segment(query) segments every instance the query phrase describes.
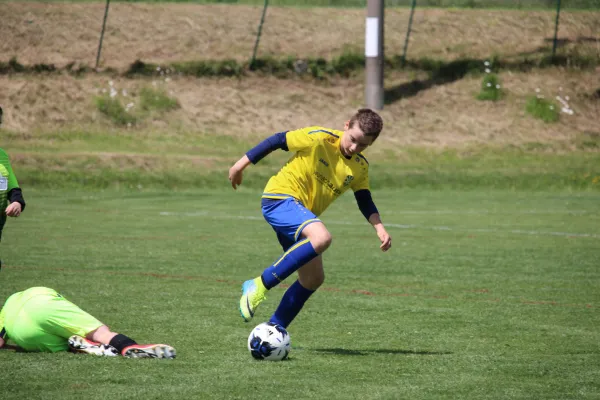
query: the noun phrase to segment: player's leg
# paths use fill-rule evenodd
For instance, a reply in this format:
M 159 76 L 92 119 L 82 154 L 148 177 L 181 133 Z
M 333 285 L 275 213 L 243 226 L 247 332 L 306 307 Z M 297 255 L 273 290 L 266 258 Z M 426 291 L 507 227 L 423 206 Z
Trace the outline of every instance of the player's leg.
M 324 269 L 323 266 L 322 255 L 319 256 L 308 263 L 298 270 L 298 280 L 301 285 L 308 290 L 315 291 L 322 285 L 325 279 Z
M 72 349 L 78 352 L 97 354 L 92 352 L 95 346 L 106 347 L 111 348 L 115 356 L 120 354 L 128 358 L 166 358 L 170 359 L 175 358 L 176 352 L 174 348 L 165 344 L 139 344 L 128 336 L 111 331 L 108 326 L 104 325 L 87 334 L 85 338 L 78 336 L 73 336 L 69 338 L 69 344 Z M 113 355 L 111 354 L 102 354 L 105 355 Z
M 77 335 L 74 335 L 69 338 L 69 346 L 72 351 L 90 354 L 112 356 L 121 355 L 128 358 L 166 358 L 170 359 L 175 358 L 176 352 L 174 348 L 165 344 L 139 344 L 135 341 L 127 336 L 112 331 L 105 324 L 97 329 L 87 334 L 85 338 Z
M 91 354 L 112 356 L 121 354 L 122 356 L 130 358 L 166 358 L 170 359 L 175 358 L 176 352 L 174 348 L 165 344 L 139 344 L 134 340 L 127 336 L 110 330 L 109 326 L 103 325 L 85 334 L 85 337 L 74 335 L 69 338 L 69 346 L 73 351 Z
M 47 297 L 43 303 L 38 309 L 42 311 L 37 316 L 39 326 L 50 336 L 62 339 L 62 346 L 67 345 L 71 351 L 95 355 L 112 356 L 122 355 L 126 357 L 139 358 L 145 357 L 160 358 L 175 358 L 175 351 L 171 346 L 160 344 L 154 345 L 140 345 L 127 336 L 113 332 L 109 328 L 94 317 L 60 295 L 54 291 L 53 295 Z
M 96 342 L 101 343 L 109 344 L 118 334 L 118 333 L 111 331 L 109 327 L 104 324 L 96 329 L 87 333 L 86 335 L 86 339 Z
M 301 232 L 301 237 L 309 239 L 313 247 L 318 254 L 321 254 L 328 249 L 332 242 L 332 236 L 328 230 L 322 222 L 319 221 L 306 226 Z
M 104 324 L 55 291 L 51 289 L 47 295 L 37 297 L 28 303 L 28 307 L 35 307 L 35 311 L 30 312 L 31 316 L 36 320 L 38 325 L 47 335 L 46 342 L 51 336 L 57 345 L 56 350 L 69 350 L 76 352 L 96 355 L 115 356 L 119 354 L 114 348 L 106 343 L 91 340 L 87 338 L 89 332 L 100 330 Z
M 298 229 L 295 235 L 296 237 L 300 236 L 300 239 L 285 252 L 282 257 L 269 267 L 262 272 L 261 276 L 261 280 L 266 289 L 270 289 L 284 280 L 296 271 L 302 268 L 321 254 L 330 246 L 332 240 L 331 235 L 325 226 L 321 221 L 317 220 Z M 314 272 L 315 276 L 311 280 L 319 281 L 319 273 L 324 280 L 322 269 L 322 263 L 320 268 L 308 268 L 304 274 L 305 283 L 309 284 L 309 274 Z M 317 282 L 317 287 L 323 282 Z
M 172 359 L 176 357 L 176 352 L 174 348 L 165 344 L 139 344 L 135 341 L 127 336 L 111 331 L 107 326 L 103 326 L 87 335 L 92 339 L 104 343 L 108 343 L 118 351 L 122 356 L 130 358 L 161 358 Z
M 322 260 L 322 256 L 320 255 L 310 261 L 298 270 L 298 278 L 287 290 L 282 298 L 278 307 L 273 315 L 270 319 L 270 322 L 275 323 L 287 328 L 289 325 L 299 313 L 310 296 L 320 287 L 324 280 L 324 273 Z
M 242 286 L 242 296 L 240 300 L 240 312 L 243 318 L 247 322 L 251 320 L 257 307 L 265 298 L 266 292 L 277 285 L 308 262 L 318 256 L 317 249 L 322 252 L 331 244 L 331 236 L 321 221 L 298 201 L 292 198 L 282 200 L 272 201 L 263 201 L 263 215 L 267 221 L 277 233 L 280 242 L 285 251 L 283 255 L 269 267 L 264 270 L 260 277 L 245 282 Z
M 275 229 L 278 233 L 278 237 L 283 235 L 289 240 L 293 240 L 294 244 L 288 248 L 286 242 L 281 245 L 287 250 L 277 261 L 263 271 L 260 278 L 267 290 L 277 285 L 327 249 L 332 241 L 331 235 L 325 226 L 316 216 L 297 201 L 288 201 L 288 206 L 282 217 L 278 215 L 267 220 Z

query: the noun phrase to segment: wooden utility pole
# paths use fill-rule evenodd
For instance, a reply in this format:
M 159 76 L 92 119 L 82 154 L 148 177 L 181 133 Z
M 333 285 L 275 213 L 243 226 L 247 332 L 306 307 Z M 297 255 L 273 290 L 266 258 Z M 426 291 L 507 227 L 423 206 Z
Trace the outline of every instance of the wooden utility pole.
M 366 74 L 366 79 L 365 102 L 367 107 L 378 110 L 383 109 L 384 101 L 383 76 L 384 64 L 384 0 L 367 0 L 367 10 L 365 40 Z

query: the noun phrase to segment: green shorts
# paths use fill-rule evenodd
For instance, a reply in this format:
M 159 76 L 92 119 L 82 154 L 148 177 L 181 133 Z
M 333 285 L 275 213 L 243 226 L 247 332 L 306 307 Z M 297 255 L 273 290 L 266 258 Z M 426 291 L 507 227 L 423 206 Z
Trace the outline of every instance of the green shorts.
M 54 352 L 68 350 L 67 339 L 73 335 L 85 336 L 104 324 L 66 299 L 51 288 L 35 287 L 15 294 L 8 298 L 4 306 L 5 318 L 4 324 L 6 331 L 7 337 L 20 347 L 28 351 L 36 351 Z

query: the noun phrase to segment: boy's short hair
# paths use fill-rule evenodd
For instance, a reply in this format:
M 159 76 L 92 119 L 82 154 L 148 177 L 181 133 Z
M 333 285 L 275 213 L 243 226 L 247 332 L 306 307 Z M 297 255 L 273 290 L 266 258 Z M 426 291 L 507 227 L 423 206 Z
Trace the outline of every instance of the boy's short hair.
M 373 141 L 378 137 L 383 127 L 383 123 L 382 119 L 379 114 L 372 110 L 367 108 L 363 108 L 358 110 L 351 118 L 349 121 L 349 127 L 352 128 L 356 122 L 358 122 L 358 126 L 365 135 L 366 136 L 373 137 Z

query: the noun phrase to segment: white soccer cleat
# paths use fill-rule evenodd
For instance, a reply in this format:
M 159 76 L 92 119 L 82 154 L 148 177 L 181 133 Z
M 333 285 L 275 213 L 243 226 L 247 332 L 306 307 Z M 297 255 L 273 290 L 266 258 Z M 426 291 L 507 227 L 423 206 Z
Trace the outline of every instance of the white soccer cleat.
M 174 359 L 176 356 L 176 352 L 174 348 L 168 345 L 164 344 L 148 344 L 144 345 L 136 344 L 127 347 L 123 349 L 122 354 L 124 357 L 131 358 L 153 358 Z
M 119 355 L 119 352 L 113 347 L 109 345 L 96 342 L 87 339 L 83 337 L 77 335 L 73 335 L 68 339 L 68 343 L 70 351 L 77 353 L 82 353 L 95 355 L 102 356 L 109 356 L 111 357 Z

